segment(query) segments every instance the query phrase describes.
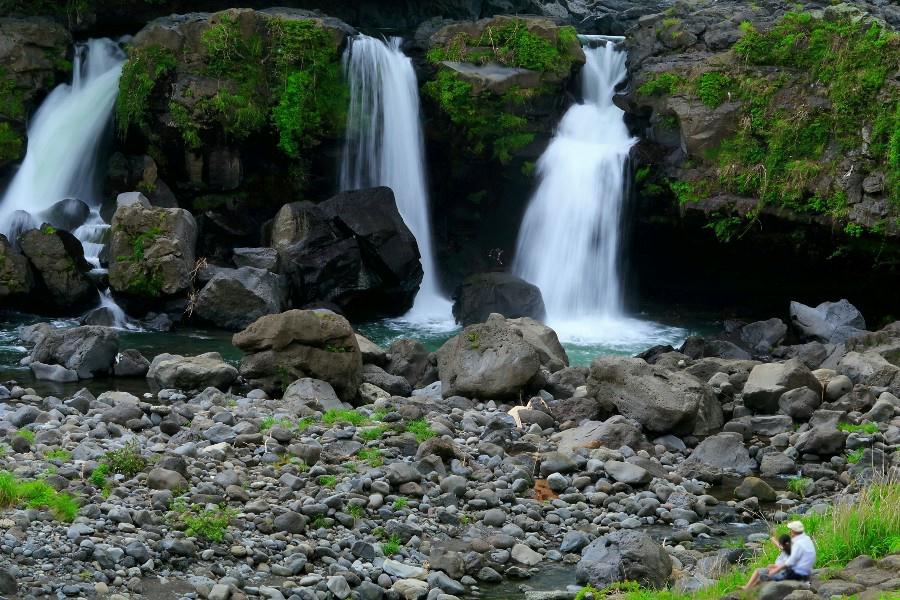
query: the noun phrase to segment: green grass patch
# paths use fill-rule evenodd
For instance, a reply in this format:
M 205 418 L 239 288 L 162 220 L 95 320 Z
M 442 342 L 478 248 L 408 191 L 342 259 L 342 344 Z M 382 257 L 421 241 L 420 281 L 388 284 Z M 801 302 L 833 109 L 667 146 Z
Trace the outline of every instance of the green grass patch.
M 858 433 L 860 432 L 870 434 L 878 432 L 878 426 L 876 423 L 868 422 L 859 424 L 841 423 L 838 424 L 838 430 L 850 433 Z
M 859 448 L 847 452 L 846 455 L 847 462 L 850 464 L 858 464 L 863 457 L 865 451 L 863 448 Z
M 406 431 L 414 434 L 419 443 L 436 436 L 436 433 L 431 428 L 428 422 L 424 419 L 418 419 L 407 422 L 406 427 Z
M 365 461 L 370 467 L 378 467 L 384 465 L 384 460 L 380 448 L 363 448 L 358 451 L 357 456 L 359 459 Z
M 408 504 L 409 500 L 405 497 L 397 497 L 392 504 L 393 510 L 398 511 L 404 509 Z
M 53 487 L 41 479 L 33 480 L 23 480 L 6 471 L 0 471 L 0 507 L 7 508 L 22 506 L 33 509 L 46 509 L 58 520 L 68 522 L 73 521 L 78 511 L 78 502 L 72 495 L 56 491 Z
M 368 427 L 358 430 L 357 435 L 365 441 L 373 441 L 381 438 L 384 433 L 390 429 L 387 425 L 382 424 L 376 426 Z
M 346 511 L 353 519 L 358 520 L 362 519 L 364 517 L 365 511 L 364 507 L 356 504 L 352 504 L 347 507 Z
M 141 455 L 139 446 L 136 440 L 132 440 L 119 449 L 109 451 L 105 454 L 101 464 L 105 464 L 108 468 L 108 472 L 123 475 L 126 479 L 130 479 L 147 467 L 148 462 L 146 458 Z
M 332 489 L 336 486 L 337 481 L 337 477 L 334 475 L 320 475 L 317 480 L 318 484 L 324 487 Z
M 35 435 L 33 431 L 23 428 L 19 428 L 15 433 L 15 437 L 20 437 L 28 441 L 29 444 L 33 444 L 35 441 Z
M 338 423 L 348 423 L 355 426 L 359 426 L 367 422 L 367 418 L 362 414 L 354 410 L 338 409 L 329 409 L 324 414 L 322 420 L 327 425 L 334 425 Z
M 60 448 L 55 448 L 45 452 L 43 455 L 44 459 L 50 461 L 56 461 L 67 462 L 71 460 L 72 456 L 71 452 L 67 450 Z
M 797 495 L 803 497 L 806 489 L 809 484 L 812 483 L 812 479 L 798 476 L 795 476 L 788 479 L 787 484 L 788 490 Z
M 646 96 L 654 96 L 671 94 L 678 90 L 685 82 L 685 78 L 678 74 L 670 72 L 661 72 L 650 77 L 636 89 L 638 94 Z

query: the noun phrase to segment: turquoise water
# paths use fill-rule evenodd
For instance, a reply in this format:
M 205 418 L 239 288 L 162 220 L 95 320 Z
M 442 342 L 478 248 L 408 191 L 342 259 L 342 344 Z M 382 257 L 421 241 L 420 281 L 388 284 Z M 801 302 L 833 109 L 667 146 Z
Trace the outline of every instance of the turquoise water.
M 699 335 L 713 331 L 711 323 L 698 318 L 689 319 L 668 317 L 673 324 L 664 324 L 653 318 L 663 320 L 648 313 L 631 318 L 580 320 L 549 324 L 557 333 L 568 355 L 571 366 L 587 366 L 597 356 L 632 356 L 658 344 L 668 344 L 678 348 L 688 335 Z M 392 319 L 360 324 L 356 327 L 358 332 L 384 348 L 397 339 L 412 338 L 422 342 L 429 351 L 435 351 L 449 339 L 461 331 L 460 327 L 451 322 L 416 323 L 400 319 Z

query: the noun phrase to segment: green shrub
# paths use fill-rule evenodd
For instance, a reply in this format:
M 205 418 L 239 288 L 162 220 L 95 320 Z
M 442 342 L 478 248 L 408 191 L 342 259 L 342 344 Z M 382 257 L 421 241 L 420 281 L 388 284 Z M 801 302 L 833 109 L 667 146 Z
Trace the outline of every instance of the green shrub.
M 392 506 L 393 510 L 397 511 L 401 510 L 407 506 L 409 501 L 407 497 L 399 497 L 394 500 Z
M 108 451 L 104 456 L 102 463 L 108 466 L 109 472 L 122 475 L 128 480 L 145 469 L 148 463 L 146 458 L 141 455 L 139 446 L 136 440 L 132 440 L 124 445 L 121 449 Z
M 699 99 L 708 107 L 715 108 L 719 106 L 727 99 L 729 91 L 732 89 L 733 83 L 732 78 L 723 73 L 715 71 L 711 71 L 702 74 L 696 81 L 696 92 Z
M 346 510 L 347 514 L 356 520 L 362 519 L 365 513 L 365 510 L 363 506 L 355 504 L 350 504 Z
M 795 476 L 788 479 L 787 486 L 790 491 L 799 496 L 804 497 L 806 488 L 812 482 L 812 479 L 804 477 Z
M 638 94 L 648 96 L 671 94 L 677 90 L 685 81 L 684 77 L 676 73 L 668 72 L 662 72 L 652 76 L 639 86 L 637 89 Z
M 385 542 L 381 544 L 381 548 L 383 553 L 386 557 L 392 556 L 398 553 L 402 545 L 400 538 L 396 535 L 391 535 L 389 539 Z
M 176 524 L 184 527 L 185 533 L 189 536 L 216 542 L 223 541 L 226 531 L 237 511 L 222 504 L 214 508 L 201 508 L 193 505 L 189 506 L 184 499 L 177 499 L 172 506 L 172 518 Z
M 151 46 L 141 49 L 132 48 L 129 52 L 129 57 L 123 68 L 119 84 L 119 93 L 116 100 L 116 121 L 119 134 L 124 137 L 131 126 L 149 127 L 149 98 L 157 84 L 176 67 L 177 61 L 173 53 L 169 50 L 160 46 Z

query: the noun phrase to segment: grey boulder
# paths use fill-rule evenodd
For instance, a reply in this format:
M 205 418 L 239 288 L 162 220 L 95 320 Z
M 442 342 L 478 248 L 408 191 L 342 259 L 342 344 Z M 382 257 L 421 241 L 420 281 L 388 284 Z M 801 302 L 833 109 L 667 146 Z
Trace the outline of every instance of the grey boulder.
M 634 530 L 618 530 L 603 536 L 590 543 L 582 552 L 582 556 L 576 567 L 576 580 L 581 584 L 590 584 L 599 590 L 617 581 L 636 581 L 642 586 L 659 588 L 665 585 L 672 572 L 672 562 L 668 554 L 661 545 L 645 534 Z

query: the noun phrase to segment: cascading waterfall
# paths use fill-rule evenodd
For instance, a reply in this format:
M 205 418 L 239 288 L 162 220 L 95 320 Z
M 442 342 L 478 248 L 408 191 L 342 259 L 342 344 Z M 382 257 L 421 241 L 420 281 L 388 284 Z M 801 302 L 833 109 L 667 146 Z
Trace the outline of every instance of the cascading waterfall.
M 582 91 L 584 102 L 571 107 L 562 118 L 555 136 L 538 162 L 539 185 L 528 207 L 518 236 L 514 273 L 541 288 L 547 312 L 547 321 L 565 340 L 575 342 L 597 342 L 624 348 L 640 338 L 653 337 L 654 325 L 624 317 L 622 284 L 619 270 L 621 218 L 625 192 L 625 166 L 631 148 L 636 141 L 628 132 L 622 111 L 612 102 L 616 87 L 626 76 L 626 55 L 610 38 L 602 46 L 590 47 L 591 40 L 585 40 L 586 65 L 583 71 Z
M 99 255 L 109 225 L 103 222 L 98 211 L 101 201 L 98 169 L 103 142 L 110 123 L 125 55 L 117 43 L 108 39 L 94 39 L 75 47 L 72 83 L 58 86 L 46 98 L 29 124 L 27 154 L 0 203 L 0 230 L 12 240 L 23 230 L 39 226 L 44 220 L 55 225 L 68 215 L 53 214 L 50 209 L 63 199 L 75 198 L 84 202 L 90 209 L 88 216 L 72 233 L 82 242 L 87 260 L 99 271 L 100 267 Z M 107 293 L 101 294 L 100 306 L 110 308 L 116 317 L 117 325 L 125 326 L 124 314 Z
M 419 247 L 424 276 L 412 310 L 403 318 L 413 321 L 434 322 L 445 321 L 450 316 L 450 302 L 440 293 L 433 254 L 425 173 L 425 163 L 417 80 L 411 61 L 401 50 L 401 38 L 393 37 L 386 42 L 362 34 L 353 39 L 344 56 L 344 66 L 350 86 L 350 105 L 342 161 L 340 183 L 342 191 L 378 186 L 389 186 L 394 192 L 400 214 L 415 237 Z

